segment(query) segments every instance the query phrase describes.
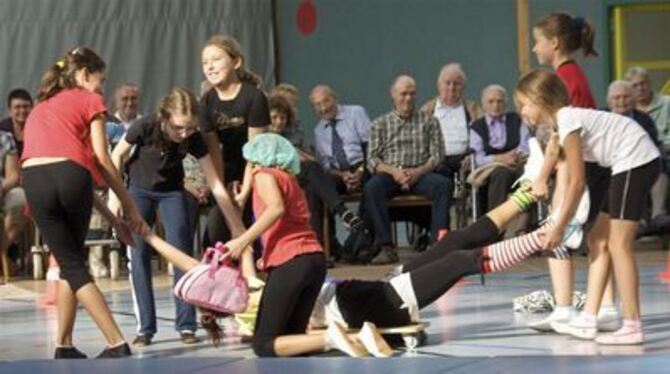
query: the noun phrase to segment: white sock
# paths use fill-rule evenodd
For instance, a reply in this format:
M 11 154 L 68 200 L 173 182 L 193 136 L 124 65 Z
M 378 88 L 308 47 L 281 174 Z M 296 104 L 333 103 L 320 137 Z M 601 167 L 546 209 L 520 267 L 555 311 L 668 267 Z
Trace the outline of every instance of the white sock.
M 566 318 L 576 312 L 576 310 L 573 305 L 568 305 L 562 306 L 558 305 L 554 307 L 553 315 L 564 317 Z
M 607 314 L 618 314 L 618 312 L 617 308 L 613 305 L 601 305 L 598 315 Z
M 410 273 L 404 273 L 391 279 L 389 282 L 403 302 L 402 309 L 407 309 L 413 322 L 419 322 L 418 308 L 418 304 L 411 280 Z

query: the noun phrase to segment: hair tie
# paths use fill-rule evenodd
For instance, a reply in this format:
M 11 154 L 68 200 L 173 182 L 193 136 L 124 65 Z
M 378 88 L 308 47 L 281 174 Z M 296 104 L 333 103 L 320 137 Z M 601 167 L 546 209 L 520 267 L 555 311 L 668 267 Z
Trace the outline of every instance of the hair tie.
M 57 65 L 60 69 L 64 69 L 65 67 L 65 61 L 62 59 L 61 59 L 56 62 L 56 67 Z
M 581 32 L 585 25 L 585 19 L 582 17 L 574 17 L 572 23 L 573 21 L 573 26 L 576 30 Z

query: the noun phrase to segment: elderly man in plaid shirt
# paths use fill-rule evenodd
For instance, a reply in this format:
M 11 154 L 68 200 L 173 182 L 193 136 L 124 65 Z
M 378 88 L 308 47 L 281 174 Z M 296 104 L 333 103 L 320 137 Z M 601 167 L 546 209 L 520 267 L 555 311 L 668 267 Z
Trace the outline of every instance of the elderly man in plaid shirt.
M 375 230 L 374 250 L 378 253 L 372 261 L 373 265 L 397 262 L 398 257 L 392 243 L 387 201 L 397 195 L 404 193 L 413 193 L 427 196 L 433 201 L 431 227 L 432 240 L 435 240 L 439 231 L 448 228 L 448 213 L 451 202 L 451 180 L 432 171 L 444 157 L 444 145 L 439 123 L 431 114 L 415 110 L 416 100 L 416 85 L 414 79 L 406 75 L 399 75 L 390 87 L 394 110 L 375 119 L 370 129 L 368 166 L 373 176 L 366 184 L 364 188 L 363 204 Z

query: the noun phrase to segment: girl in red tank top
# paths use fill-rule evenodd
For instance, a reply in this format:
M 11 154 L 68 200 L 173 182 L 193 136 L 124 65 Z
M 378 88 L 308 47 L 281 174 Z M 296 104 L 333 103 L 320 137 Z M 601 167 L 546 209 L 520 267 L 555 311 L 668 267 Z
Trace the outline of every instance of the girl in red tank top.
M 533 35 L 535 42 L 533 50 L 540 64 L 551 65 L 567 86 L 571 101 L 571 106 L 589 108 L 596 108 L 596 104 L 591 92 L 587 78 L 579 65 L 574 61 L 573 56 L 581 48 L 585 57 L 596 57 L 597 53 L 593 45 L 595 32 L 589 22 L 580 17 L 575 17 L 562 13 L 553 13 L 540 20 L 533 29 Z

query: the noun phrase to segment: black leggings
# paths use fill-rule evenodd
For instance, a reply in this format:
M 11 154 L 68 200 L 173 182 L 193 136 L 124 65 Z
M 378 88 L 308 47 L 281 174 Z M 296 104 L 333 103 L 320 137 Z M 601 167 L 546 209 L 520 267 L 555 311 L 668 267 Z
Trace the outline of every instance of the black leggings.
M 390 283 L 378 281 L 348 280 L 337 285 L 336 294 L 338 306 L 348 326 L 352 328 L 360 328 L 365 321 L 373 322 L 377 327 L 395 327 L 410 324 L 410 318 L 407 310 L 402 308 L 403 302 L 400 296 Z M 429 305 L 446 293 L 457 282 L 464 276 L 475 274 L 483 272 L 483 250 L 479 248 L 471 250 L 454 250 L 442 252 L 442 256 L 424 265 L 409 272 L 415 296 L 420 309 Z
M 483 216 L 475 222 L 467 227 L 460 230 L 453 230 L 436 243 L 428 250 L 402 267 L 403 272 L 410 272 L 444 258 L 450 251 L 476 248 L 491 244 L 500 240 L 500 233 L 498 228 L 489 217 Z
M 60 267 L 60 274 L 68 283 L 74 294 L 83 286 L 92 281 L 87 269 L 84 243 L 91 215 L 93 196 L 93 188 L 90 174 L 85 168 L 71 161 L 54 163 L 23 168 L 23 185 L 32 214 L 45 242 L 56 259 Z
M 432 303 L 443 295 L 459 281 L 462 277 L 483 272 L 482 260 L 483 254 L 482 248 L 450 251 L 443 257 L 410 272 L 410 276 L 418 305 L 420 309 Z
M 326 274 L 325 258 L 322 252 L 301 255 L 294 258 L 276 268 L 269 271 L 259 307 L 252 346 L 255 354 L 260 357 L 272 357 L 277 355 L 274 349 L 274 340 L 281 335 L 304 334 Z
M 439 298 L 464 276 L 483 272 L 483 247 L 497 241 L 500 235 L 497 226 L 485 215 L 471 225 L 461 230 L 452 231 L 428 250 L 403 267 L 403 273 L 409 273 L 419 309 L 429 305 Z M 409 315 L 405 309 L 401 309 L 402 300 L 389 282 L 349 280 L 337 285 L 337 300 L 344 319 L 350 327 L 359 328 L 364 321 L 371 321 L 379 327 L 401 326 L 409 323 Z

